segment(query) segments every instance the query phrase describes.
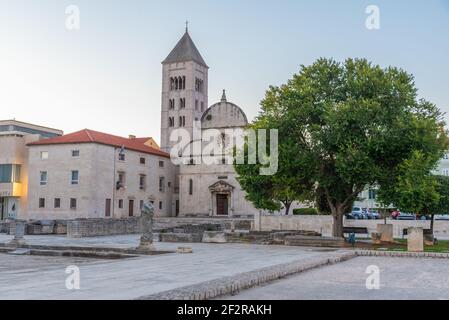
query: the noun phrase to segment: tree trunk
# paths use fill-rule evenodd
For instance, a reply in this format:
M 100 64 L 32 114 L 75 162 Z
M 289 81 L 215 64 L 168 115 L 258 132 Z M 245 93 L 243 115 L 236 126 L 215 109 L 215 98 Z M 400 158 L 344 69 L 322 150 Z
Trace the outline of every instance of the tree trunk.
M 433 237 L 434 234 L 434 216 L 436 215 L 432 214 L 431 215 L 430 229 Z
M 344 214 L 343 210 L 338 210 L 338 209 L 333 212 L 333 236 L 336 237 L 344 237 L 343 230 L 343 214 Z
M 290 211 L 291 203 L 292 202 L 286 202 L 285 204 L 284 202 L 285 210 L 285 215 L 286 215 L 288 216 Z

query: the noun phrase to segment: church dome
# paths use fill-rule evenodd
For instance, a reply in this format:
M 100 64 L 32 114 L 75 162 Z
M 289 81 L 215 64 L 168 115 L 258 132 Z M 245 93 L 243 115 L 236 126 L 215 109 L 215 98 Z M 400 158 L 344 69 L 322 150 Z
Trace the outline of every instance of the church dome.
M 241 108 L 233 103 L 227 101 L 225 90 L 223 90 L 223 95 L 221 101 L 211 106 L 206 110 L 202 116 L 201 121 L 202 129 L 220 128 L 245 127 L 248 123 L 247 118 L 245 114 Z

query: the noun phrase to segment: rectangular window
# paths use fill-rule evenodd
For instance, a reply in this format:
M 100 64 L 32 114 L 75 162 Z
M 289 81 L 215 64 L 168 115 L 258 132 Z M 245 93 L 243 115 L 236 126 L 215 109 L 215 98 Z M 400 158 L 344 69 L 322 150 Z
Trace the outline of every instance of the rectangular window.
M 76 209 L 77 207 L 77 199 L 75 198 L 71 198 L 70 201 L 70 209 Z
M 41 153 L 40 151 L 40 156 L 41 160 L 45 160 L 49 158 L 49 153 L 46 151 L 42 151 Z
M 159 209 L 162 210 L 163 208 L 163 203 L 161 200 L 159 203 Z
M 72 150 L 72 157 L 79 157 L 80 155 L 80 151 L 78 150 Z
M 193 195 L 193 179 L 189 179 L 189 195 Z
M 40 185 L 43 186 L 47 185 L 47 181 L 48 177 L 47 171 L 41 171 L 40 174 Z
M 118 176 L 117 189 L 120 189 L 125 187 L 126 177 L 126 176 L 125 172 L 118 172 Z
M 123 209 L 123 200 L 121 199 L 119 199 L 118 205 L 119 209 Z
M 79 171 L 75 170 L 71 171 L 71 184 L 74 185 L 78 185 L 79 183 Z
M 142 157 L 140 157 L 140 164 L 145 165 L 146 163 L 146 158 Z
M 124 151 L 120 151 L 118 157 L 119 161 L 125 161 L 126 157 Z
M 13 164 L 0 164 L 0 183 L 7 183 L 16 182 L 16 183 L 20 182 L 20 177 L 21 165 Z
M 145 201 L 141 200 L 140 201 L 139 207 L 141 211 L 143 208 L 144 202 Z
M 140 175 L 139 178 L 139 189 L 141 190 L 145 190 L 146 188 L 146 175 Z
M 39 198 L 39 208 L 45 208 L 45 198 Z
M 164 177 L 160 177 L 159 180 L 159 191 L 161 192 L 165 192 L 165 179 Z
M 134 215 L 134 200 L 129 200 L 129 208 L 128 215 L 129 217 L 133 217 Z
M 159 167 L 163 168 L 164 166 L 164 161 L 159 161 Z
M 54 201 L 54 208 L 57 209 L 61 207 L 61 199 L 59 198 L 55 198 Z
M 376 192 L 377 194 L 376 190 L 372 189 L 370 189 L 369 192 L 369 199 L 371 200 L 375 200 L 376 198 Z
M 111 199 L 106 199 L 105 210 L 105 215 L 106 217 L 110 217 L 111 215 L 111 203 L 112 203 Z

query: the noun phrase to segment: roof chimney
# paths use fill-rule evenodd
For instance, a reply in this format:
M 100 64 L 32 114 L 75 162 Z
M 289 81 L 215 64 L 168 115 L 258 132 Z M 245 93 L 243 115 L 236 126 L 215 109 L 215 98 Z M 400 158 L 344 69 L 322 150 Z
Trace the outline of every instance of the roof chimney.
M 134 135 L 129 135 L 128 138 L 131 139 L 136 139 L 136 136 Z

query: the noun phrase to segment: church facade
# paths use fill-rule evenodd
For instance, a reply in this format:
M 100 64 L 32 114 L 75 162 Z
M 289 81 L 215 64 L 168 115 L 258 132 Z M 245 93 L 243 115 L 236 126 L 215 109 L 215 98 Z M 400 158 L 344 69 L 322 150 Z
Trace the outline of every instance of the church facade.
M 171 154 L 177 143 L 176 132 L 181 130 L 187 134 L 189 143 L 182 148 L 180 156 L 185 160 L 184 151 L 188 150 L 189 157 L 184 161 L 176 167 L 178 196 L 175 211 L 178 216 L 250 216 L 258 211 L 252 204 L 245 199 L 245 193 L 241 188 L 237 180 L 235 171 L 227 153 L 226 143 L 231 139 L 238 139 L 239 137 L 226 136 L 226 132 L 232 132 L 238 135 L 243 135 L 243 129 L 248 123 L 247 117 L 242 109 L 234 103 L 229 102 L 224 91 L 221 101 L 208 107 L 208 67 L 186 29 L 185 34 L 162 63 L 163 67 L 161 121 L 161 150 Z M 215 148 L 210 156 L 213 161 L 204 161 L 204 151 L 207 146 L 201 139 L 205 134 L 209 134 L 211 139 L 220 139 L 219 150 Z

